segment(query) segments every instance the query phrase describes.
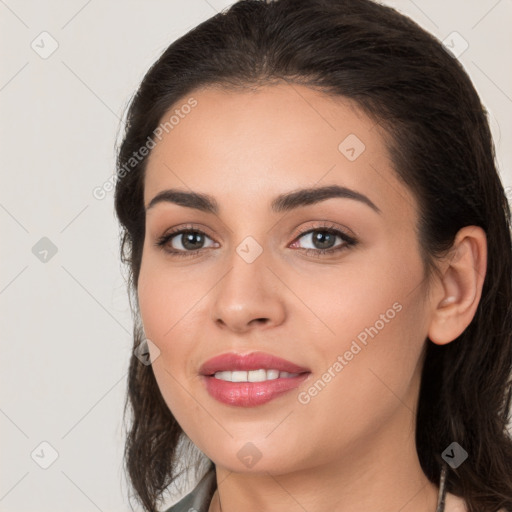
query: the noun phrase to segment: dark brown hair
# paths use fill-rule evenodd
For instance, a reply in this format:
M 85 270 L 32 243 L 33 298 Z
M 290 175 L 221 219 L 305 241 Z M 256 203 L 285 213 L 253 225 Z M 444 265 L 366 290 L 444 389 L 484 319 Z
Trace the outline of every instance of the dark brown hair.
M 128 109 L 125 134 L 118 152 L 115 206 L 122 230 L 121 258 L 129 267 L 129 289 L 135 300 L 145 232 L 145 217 L 143 201 L 145 157 L 127 171 L 126 163 L 150 138 L 170 108 L 202 86 L 217 85 L 233 91 L 285 81 L 354 100 L 360 108 L 383 128 L 396 173 L 415 195 L 420 209 L 419 235 L 427 270 L 435 269 L 435 259 L 450 247 L 458 230 L 467 225 L 481 226 L 488 237 L 488 266 L 481 299 L 472 322 L 458 339 L 441 347 L 427 340 L 417 414 L 416 445 L 421 465 L 428 479 L 438 485 L 443 450 L 455 440 L 469 453 L 468 460 L 448 473 L 448 491 L 465 498 L 471 512 L 496 512 L 501 506 L 512 511 L 512 442 L 507 426 L 512 396 L 512 253 L 509 205 L 496 169 L 494 149 L 486 112 L 470 80 L 460 63 L 433 37 L 415 23 L 394 10 L 368 0 L 241 0 L 225 11 L 210 18 L 170 45 L 146 74 Z M 177 442 L 186 437 L 162 398 L 151 367 L 131 356 L 126 407 L 130 404 L 132 416 L 125 449 L 125 463 L 136 498 L 148 512 L 153 512 L 167 487 L 178 478 Z M 138 305 L 132 306 L 135 318 L 134 349 L 143 341 Z

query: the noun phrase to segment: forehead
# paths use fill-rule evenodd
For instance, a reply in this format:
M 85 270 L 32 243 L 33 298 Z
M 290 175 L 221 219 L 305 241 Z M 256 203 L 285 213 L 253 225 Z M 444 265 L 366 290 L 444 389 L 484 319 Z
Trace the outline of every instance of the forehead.
M 216 87 L 200 89 L 181 99 L 162 117 L 161 126 L 173 116 L 173 124 L 168 126 L 150 154 L 146 170 L 144 199 L 146 204 L 159 192 L 167 188 L 179 188 L 210 194 L 232 203 L 239 201 L 240 205 L 254 204 L 255 199 L 273 197 L 280 193 L 307 186 L 337 184 L 364 192 L 379 206 L 388 203 L 387 208 L 399 209 L 401 214 L 415 204 L 412 196 L 397 178 L 392 166 L 380 126 L 362 113 L 355 103 L 345 98 L 330 96 L 302 85 L 279 84 L 235 92 Z

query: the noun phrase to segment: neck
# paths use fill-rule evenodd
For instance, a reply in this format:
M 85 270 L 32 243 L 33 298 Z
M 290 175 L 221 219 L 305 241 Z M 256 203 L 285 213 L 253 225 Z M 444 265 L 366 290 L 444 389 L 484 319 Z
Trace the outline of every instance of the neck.
M 292 512 L 318 512 L 328 510 L 336 512 L 407 512 L 435 512 L 438 498 L 438 487 L 429 482 L 426 478 L 418 478 L 415 483 L 410 477 L 405 481 L 396 480 L 386 489 L 377 490 L 375 486 L 368 485 L 366 489 L 362 489 L 362 485 L 356 486 L 343 485 L 338 482 L 329 486 L 337 492 L 330 492 L 325 487 L 321 492 L 314 482 L 309 489 L 315 489 L 314 493 L 307 490 L 309 483 L 303 482 L 299 487 L 292 485 L 281 476 L 277 477 L 268 475 L 267 480 L 263 477 L 254 480 L 259 484 L 258 488 L 267 489 L 266 494 L 255 494 L 254 488 L 250 493 L 238 488 L 227 489 L 227 481 L 215 492 L 208 512 L 233 512 L 241 510 L 249 512 L 275 512 L 285 510 Z
M 411 412 L 406 409 L 401 421 L 397 421 L 395 425 L 388 425 L 368 438 L 359 440 L 337 457 L 332 456 L 333 463 L 311 467 L 287 473 L 277 473 L 261 470 L 257 473 L 236 473 L 217 465 L 216 470 L 217 488 L 208 512 L 235 512 L 242 510 L 249 512 L 275 512 L 285 510 L 292 512 L 322 512 L 329 510 L 338 512 L 436 512 L 439 488 L 427 479 L 421 468 L 415 446 L 414 421 L 409 421 L 409 428 L 404 430 L 404 417 Z M 404 431 L 408 432 L 407 436 L 403 435 Z

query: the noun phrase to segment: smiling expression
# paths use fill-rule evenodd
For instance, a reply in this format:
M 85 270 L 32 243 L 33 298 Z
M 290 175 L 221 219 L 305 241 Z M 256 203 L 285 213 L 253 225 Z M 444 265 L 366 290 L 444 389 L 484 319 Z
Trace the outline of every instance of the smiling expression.
M 394 439 L 406 427 L 413 431 L 422 355 L 429 324 L 424 267 L 416 230 L 418 216 L 416 199 L 395 175 L 380 127 L 347 99 L 330 97 L 303 86 L 282 84 L 251 91 L 229 92 L 214 87 L 193 92 L 198 105 L 158 142 L 148 159 L 145 180 L 146 231 L 138 287 L 139 306 L 146 335 L 161 351 L 152 365 L 160 390 L 173 415 L 191 440 L 216 463 L 236 471 L 244 471 L 238 452 L 248 442 L 254 443 L 263 455 L 256 468 L 276 472 L 318 465 Z M 255 407 L 240 407 L 219 401 L 210 394 L 198 369 L 210 358 L 228 352 L 244 354 L 256 351 L 268 353 L 311 370 L 309 377 L 297 387 Z M 324 383 L 316 392 L 308 392 L 319 379 Z

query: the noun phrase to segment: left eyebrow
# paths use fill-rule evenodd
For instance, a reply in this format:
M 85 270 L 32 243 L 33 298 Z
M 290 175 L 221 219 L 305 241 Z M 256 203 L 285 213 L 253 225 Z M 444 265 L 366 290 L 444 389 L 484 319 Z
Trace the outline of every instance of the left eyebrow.
M 368 206 L 376 212 L 380 214 L 381 210 L 366 196 L 349 188 L 336 185 L 301 189 L 279 195 L 271 202 L 271 210 L 276 213 L 286 212 L 298 208 L 321 202 L 333 198 L 344 198 L 358 201 Z M 185 191 L 177 189 L 168 189 L 160 192 L 152 199 L 146 208 L 146 211 L 158 204 L 164 202 L 170 202 L 181 206 L 200 210 L 207 213 L 219 214 L 219 207 L 217 201 L 210 195 L 194 192 Z
M 380 214 L 381 210 L 366 196 L 358 192 L 348 188 L 336 185 L 332 185 L 318 188 L 310 188 L 302 189 L 277 196 L 272 202 L 271 207 L 273 211 L 277 213 L 289 211 L 296 208 L 313 204 L 333 198 L 345 198 L 355 200 L 361 202 Z

